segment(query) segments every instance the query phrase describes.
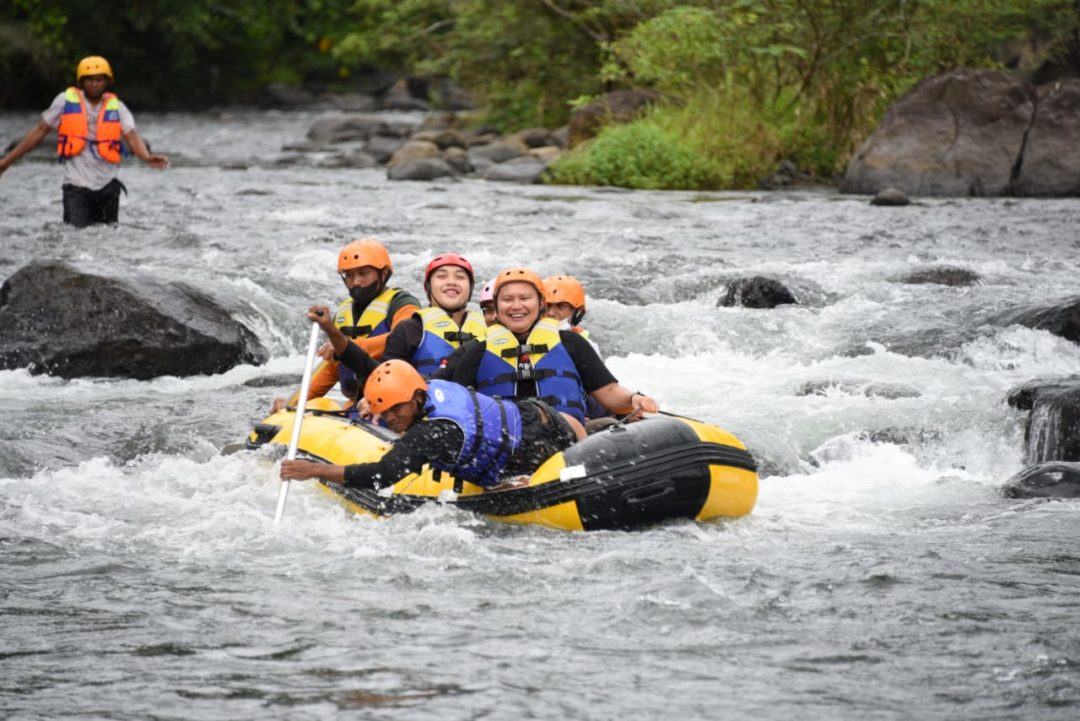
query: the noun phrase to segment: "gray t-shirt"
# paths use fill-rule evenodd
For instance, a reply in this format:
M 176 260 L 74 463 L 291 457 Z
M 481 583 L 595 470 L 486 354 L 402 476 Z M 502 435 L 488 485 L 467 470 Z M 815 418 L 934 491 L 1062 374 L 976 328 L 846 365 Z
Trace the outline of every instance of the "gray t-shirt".
M 119 165 L 102 160 L 97 152 L 96 146 L 88 143 L 85 149 L 75 157 L 66 159 L 65 164 L 64 183 L 95 190 L 102 188 L 116 177 Z M 65 101 L 65 93 L 61 92 L 56 97 L 48 109 L 42 113 L 42 119 L 55 130 L 59 127 Z M 88 136 L 92 138 L 96 137 L 97 118 L 104 102 L 99 102 L 96 106 L 87 101 L 84 93 L 80 90 L 87 111 Z M 135 129 L 134 118 L 122 100 L 119 104 L 119 115 L 122 132 L 125 134 Z

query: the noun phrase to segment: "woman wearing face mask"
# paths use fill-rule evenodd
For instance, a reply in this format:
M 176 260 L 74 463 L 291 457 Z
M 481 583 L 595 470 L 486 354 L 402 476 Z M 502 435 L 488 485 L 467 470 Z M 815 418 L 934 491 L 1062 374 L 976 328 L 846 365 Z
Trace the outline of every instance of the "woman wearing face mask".
M 347 366 L 338 362 L 340 352 L 346 347 L 354 345 L 376 360 L 382 358 L 391 330 L 410 318 L 420 309 L 416 298 L 403 290 L 386 286 L 393 270 L 388 252 L 382 244 L 372 239 L 363 239 L 350 242 L 339 252 L 338 271 L 351 296 L 341 302 L 332 317 L 327 311 L 322 317 L 330 322 L 343 341 L 341 350 L 335 348 L 335 353 L 317 368 L 312 377 L 308 400 L 325 395 L 336 383 L 340 383 L 342 393 L 354 403 L 360 397 L 363 379 L 358 382 L 355 373 Z M 275 412 L 285 405 L 284 399 L 276 399 L 272 408 Z M 297 401 L 295 394 L 290 400 L 291 405 Z
M 493 290 L 497 322 L 489 327 L 485 341 L 466 345 L 449 358 L 447 366 L 434 374 L 434 378 L 454 381 L 490 396 L 508 399 L 537 398 L 584 424 L 586 397 L 590 396 L 606 409 L 616 414 L 631 414 L 630 419 L 635 420 L 644 412 L 659 412 L 656 400 L 644 394 L 632 391 L 619 384 L 587 340 L 571 330 L 559 330 L 559 321 L 544 317 L 545 287 L 539 276 L 528 268 L 513 268 L 498 274 Z
M 429 307 L 415 312 L 413 316 L 395 325 L 388 336 L 381 361 L 403 360 L 414 366 L 425 379 L 446 364 L 446 358 L 464 343 L 471 340 L 483 340 L 487 327 L 479 313 L 468 309 L 474 282 L 473 268 L 467 259 L 455 253 L 445 253 L 428 262 L 424 275 L 424 288 L 430 303 Z M 309 309 L 308 318 L 322 327 L 342 365 L 355 374 L 359 384 L 363 384 L 379 362 L 357 344 L 350 344 L 344 334 L 328 316 L 326 306 L 314 306 Z

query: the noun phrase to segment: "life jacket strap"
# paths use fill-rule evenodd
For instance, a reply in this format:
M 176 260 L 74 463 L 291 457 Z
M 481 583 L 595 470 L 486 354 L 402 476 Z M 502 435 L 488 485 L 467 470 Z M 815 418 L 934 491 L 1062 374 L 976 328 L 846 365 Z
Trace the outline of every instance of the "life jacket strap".
M 365 337 L 370 334 L 374 327 L 368 325 L 358 326 L 340 328 L 341 332 L 347 337 L 354 339 L 358 337 Z
M 529 354 L 533 353 L 542 354 L 548 352 L 549 348 L 547 344 L 523 344 L 516 347 L 502 350 L 500 354 L 501 358 L 514 358 L 524 354 Z

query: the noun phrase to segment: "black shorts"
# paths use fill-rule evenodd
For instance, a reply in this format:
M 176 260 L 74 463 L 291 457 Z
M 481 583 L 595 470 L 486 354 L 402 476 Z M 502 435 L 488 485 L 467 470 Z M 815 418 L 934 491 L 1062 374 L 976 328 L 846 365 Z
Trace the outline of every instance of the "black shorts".
M 523 399 L 515 402 L 520 411 L 522 422 L 522 439 L 520 447 L 511 457 L 503 471 L 503 476 L 530 475 L 548 458 L 573 444 L 577 439 L 576 434 L 564 416 L 556 411 L 545 402 L 535 399 Z
M 114 179 L 99 190 L 94 190 L 70 184 L 63 184 L 63 222 L 80 228 L 97 223 L 118 223 L 119 198 L 121 191 L 127 192 L 120 180 Z

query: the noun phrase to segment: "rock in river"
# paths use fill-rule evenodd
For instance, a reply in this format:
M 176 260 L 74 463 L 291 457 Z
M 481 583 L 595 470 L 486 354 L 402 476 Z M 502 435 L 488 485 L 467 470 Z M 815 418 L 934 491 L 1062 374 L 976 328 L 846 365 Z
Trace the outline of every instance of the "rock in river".
M 217 374 L 243 363 L 263 364 L 269 355 L 253 332 L 230 316 L 226 310 L 207 295 L 187 285 L 134 276 L 119 276 L 82 270 L 60 260 L 36 260 L 8 277 L 0 289 L 0 369 L 29 367 L 32 373 L 49 373 L 60 377 L 107 376 L 146 379 L 162 375 Z

